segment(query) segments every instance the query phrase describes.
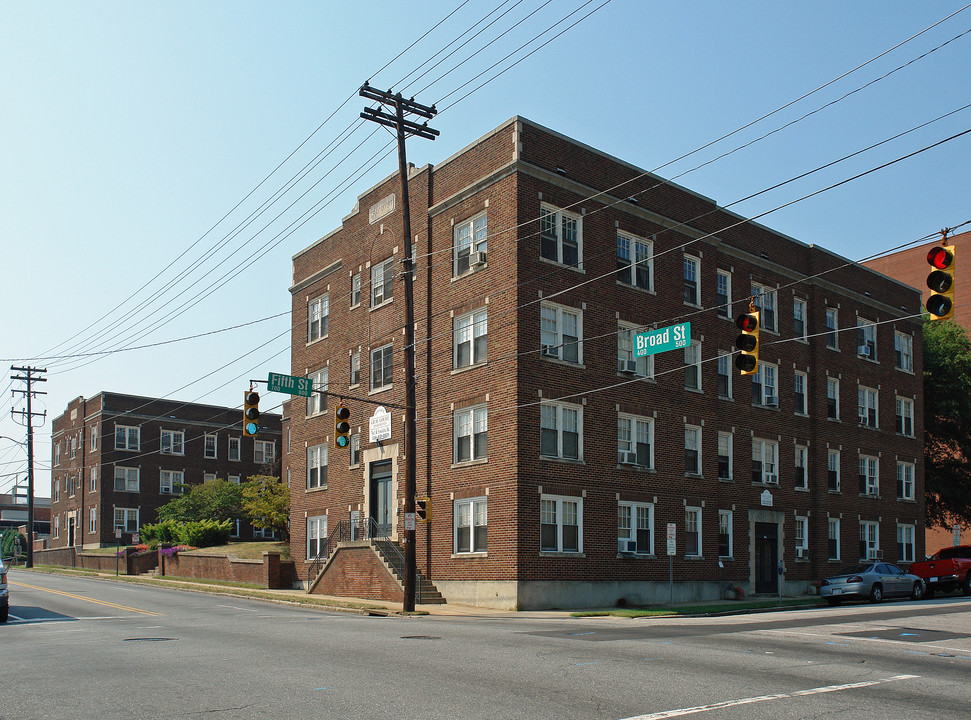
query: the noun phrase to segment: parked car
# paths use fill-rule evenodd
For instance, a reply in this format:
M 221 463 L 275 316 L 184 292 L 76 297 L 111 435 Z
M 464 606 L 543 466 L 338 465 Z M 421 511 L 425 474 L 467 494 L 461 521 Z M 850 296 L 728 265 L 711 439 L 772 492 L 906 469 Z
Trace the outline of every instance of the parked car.
M 7 583 L 7 569 L 0 558 L 0 623 L 7 622 L 9 611 L 9 595 Z
M 943 548 L 925 561 L 913 563 L 909 569 L 912 573 L 924 579 L 926 586 L 926 594 L 928 598 L 933 597 L 937 591 L 948 592 L 960 588 L 965 596 L 971 595 L 971 545 L 963 545 Z
M 918 576 L 904 572 L 901 568 L 889 563 L 874 561 L 844 568 L 836 574 L 822 580 L 819 593 L 831 605 L 837 605 L 844 599 L 867 599 L 871 602 L 879 602 L 885 597 L 909 597 L 917 601 L 923 597 L 925 588 L 923 580 Z

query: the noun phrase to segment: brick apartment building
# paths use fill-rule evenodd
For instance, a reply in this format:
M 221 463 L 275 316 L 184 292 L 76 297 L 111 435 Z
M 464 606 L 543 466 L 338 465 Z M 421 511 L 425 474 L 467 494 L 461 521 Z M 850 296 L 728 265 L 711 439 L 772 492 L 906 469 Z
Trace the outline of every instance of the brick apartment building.
M 410 202 L 416 272 L 417 495 L 431 497 L 431 521 L 418 525 L 416 550 L 419 573 L 451 602 L 520 609 L 667 601 L 672 563 L 675 599 L 718 598 L 730 583 L 750 594 L 778 591 L 778 561 L 785 562 L 785 590 L 800 593 L 833 568 L 869 556 L 907 563 L 923 553 L 923 516 L 920 322 L 902 319 L 918 311 L 919 293 L 897 281 L 738 217 L 699 195 L 517 116 L 440 164 L 409 169 Z M 394 543 L 403 540 L 404 318 L 400 182 L 395 174 L 364 193 L 340 227 L 294 256 L 292 371 L 331 394 L 291 400 L 284 408 L 284 471 L 291 484 L 291 553 L 313 592 L 401 597 L 364 537 L 385 532 Z M 760 373 L 742 378 L 733 366 L 734 319 L 755 295 L 762 319 Z M 637 331 L 691 322 L 690 347 L 637 359 L 631 348 Z M 334 447 L 334 394 L 351 407 L 351 448 Z M 674 528 L 674 556 L 668 559 L 668 528 Z M 323 569 L 309 561 L 323 551 Z
M 901 251 L 866 262 L 867 266 L 875 270 L 921 290 L 923 303 L 931 294 L 925 283 L 930 268 L 926 261 L 926 253 L 932 246 L 941 243 L 937 239 L 922 246 Z M 925 541 L 927 553 L 932 553 L 945 546 L 971 542 L 971 526 L 954 523 L 949 529 L 927 527 L 925 531 Z M 955 265 L 955 285 L 961 288 L 971 288 L 971 267 L 966 259 L 971 257 L 971 231 L 948 237 L 948 242 L 954 245 L 957 254 L 966 260 Z M 957 302 L 952 320 L 971 332 L 971 302 Z
M 90 398 L 79 397 L 69 403 L 65 412 L 52 421 L 51 547 L 97 548 L 116 544 L 115 529 L 121 529 L 126 544 L 142 525 L 157 522 L 157 508 L 182 494 L 182 484 L 196 484 L 217 478 L 239 482 L 258 474 L 279 475 L 280 415 L 261 414 L 261 431 L 257 438 L 242 437 L 242 409 L 197 404 L 107 392 L 102 392 Z M 233 537 L 247 541 L 263 534 L 244 521 L 237 521 Z

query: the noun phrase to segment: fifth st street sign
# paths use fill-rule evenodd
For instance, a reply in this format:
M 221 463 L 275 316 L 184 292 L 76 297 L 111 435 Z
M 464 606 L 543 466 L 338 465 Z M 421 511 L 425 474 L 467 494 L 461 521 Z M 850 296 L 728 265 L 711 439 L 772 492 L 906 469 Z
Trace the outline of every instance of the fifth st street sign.
M 270 372 L 268 376 L 268 391 L 273 392 L 278 392 L 309 397 L 313 394 L 313 383 L 311 379 L 303 377 L 293 376 Z
M 634 357 L 641 357 L 675 349 L 686 348 L 690 343 L 690 322 L 686 322 L 675 325 L 635 335 L 634 340 Z

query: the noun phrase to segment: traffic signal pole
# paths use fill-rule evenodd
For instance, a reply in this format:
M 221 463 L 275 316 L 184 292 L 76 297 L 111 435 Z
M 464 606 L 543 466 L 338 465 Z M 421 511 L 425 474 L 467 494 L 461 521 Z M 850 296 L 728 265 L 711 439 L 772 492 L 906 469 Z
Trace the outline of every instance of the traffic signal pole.
M 406 138 L 408 134 L 433 140 L 439 135 L 438 131 L 405 119 L 405 112 L 430 119 L 438 112 L 434 106 L 423 106 L 411 99 L 405 100 L 401 94 L 375 90 L 366 83 L 359 90 L 360 96 L 394 108 L 394 114 L 366 107 L 360 117 L 396 129 L 402 202 L 404 258 L 403 271 L 405 298 L 405 369 L 406 373 L 405 426 L 405 515 L 406 519 L 405 542 L 405 569 L 403 607 L 404 612 L 413 612 L 415 608 L 416 582 L 415 514 L 417 427 L 416 414 L 414 303 L 412 240 L 408 183 L 408 168 L 406 156 Z

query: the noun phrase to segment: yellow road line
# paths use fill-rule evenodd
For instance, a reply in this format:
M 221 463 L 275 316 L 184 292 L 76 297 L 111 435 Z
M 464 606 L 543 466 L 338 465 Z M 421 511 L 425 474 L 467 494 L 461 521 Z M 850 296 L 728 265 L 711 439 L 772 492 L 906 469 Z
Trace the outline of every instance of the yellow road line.
M 160 616 L 162 613 L 155 612 L 95 599 L 71 593 L 35 586 L 13 581 L 9 581 L 10 585 L 46 592 L 84 601 L 120 610 L 123 610 L 150 616 Z

